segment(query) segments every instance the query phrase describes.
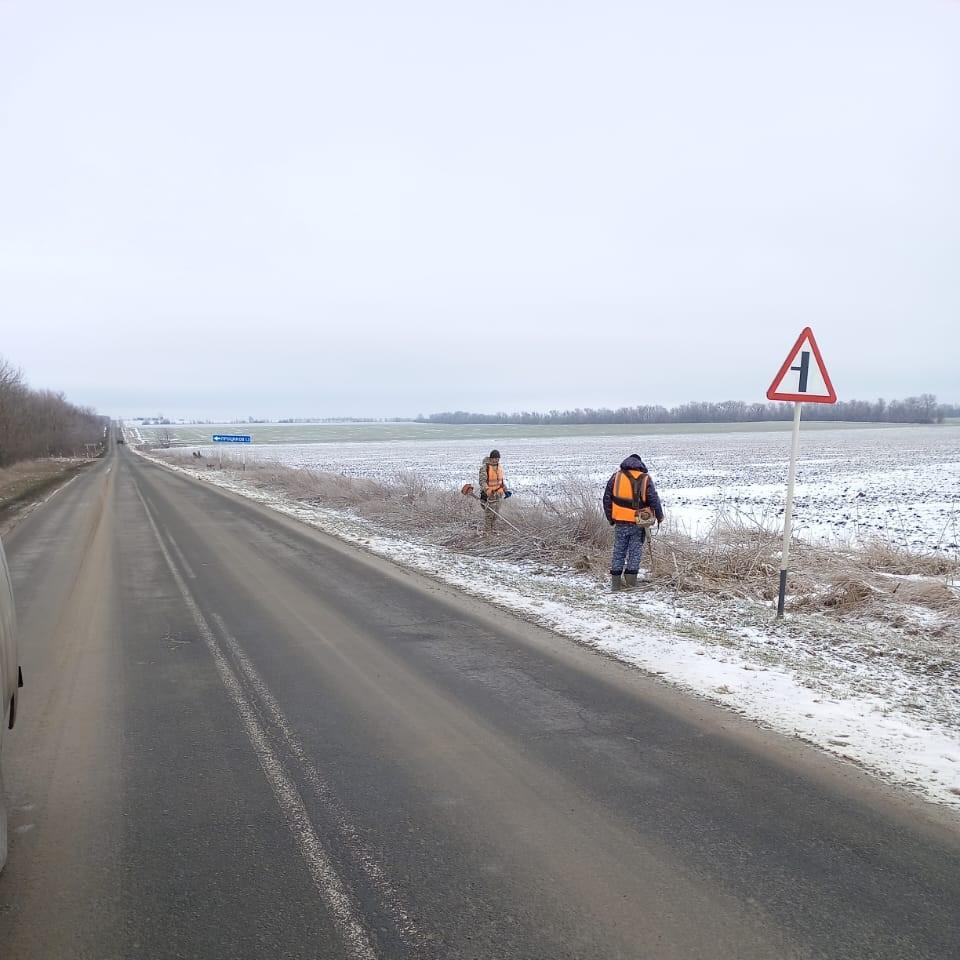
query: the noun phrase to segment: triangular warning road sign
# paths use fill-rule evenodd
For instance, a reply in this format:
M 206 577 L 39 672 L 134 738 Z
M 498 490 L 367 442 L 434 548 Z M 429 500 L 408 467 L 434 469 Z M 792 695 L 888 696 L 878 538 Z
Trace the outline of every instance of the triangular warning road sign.
M 822 358 L 811 328 L 807 327 L 802 332 L 776 376 L 766 394 L 768 399 L 778 401 L 796 401 L 831 404 L 837 402 L 837 396 Z

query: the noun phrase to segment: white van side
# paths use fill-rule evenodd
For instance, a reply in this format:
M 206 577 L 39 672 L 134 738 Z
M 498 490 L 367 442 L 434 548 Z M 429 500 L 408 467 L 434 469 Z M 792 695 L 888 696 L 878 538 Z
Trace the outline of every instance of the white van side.
M 0 705 L 0 717 L 2 721 L 0 725 L 0 871 L 7 860 L 7 812 L 2 773 L 3 740 L 6 730 L 13 727 L 16 718 L 18 690 L 21 680 L 17 649 L 15 615 L 12 588 L 3 548 L 0 543 Z

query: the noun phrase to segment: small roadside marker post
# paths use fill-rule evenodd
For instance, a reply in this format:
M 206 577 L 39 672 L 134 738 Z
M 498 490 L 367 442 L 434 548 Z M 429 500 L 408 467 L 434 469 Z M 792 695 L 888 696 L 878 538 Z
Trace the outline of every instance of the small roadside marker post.
M 767 398 L 774 401 L 788 401 L 794 403 L 794 414 L 784 520 L 784 530 L 780 568 L 777 614 L 777 619 L 782 619 L 784 614 L 789 551 L 792 533 L 792 519 L 799 441 L 802 404 L 806 402 L 831 404 L 836 402 L 837 397 L 811 328 L 807 326 L 801 333 L 766 393 Z

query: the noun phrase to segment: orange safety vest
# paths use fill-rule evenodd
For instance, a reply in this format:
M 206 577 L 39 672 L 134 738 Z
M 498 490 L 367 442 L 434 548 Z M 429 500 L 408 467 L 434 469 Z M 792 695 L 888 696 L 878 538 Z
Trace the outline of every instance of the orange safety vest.
M 499 463 L 495 464 L 488 463 L 486 466 L 486 492 L 489 497 L 492 494 L 500 493 L 505 490 L 503 473 L 502 468 Z
M 647 505 L 647 492 L 649 481 L 649 477 L 647 473 L 637 470 L 622 471 L 618 470 L 614 478 L 612 490 L 612 520 L 621 522 L 636 523 L 638 518 L 638 510 Z

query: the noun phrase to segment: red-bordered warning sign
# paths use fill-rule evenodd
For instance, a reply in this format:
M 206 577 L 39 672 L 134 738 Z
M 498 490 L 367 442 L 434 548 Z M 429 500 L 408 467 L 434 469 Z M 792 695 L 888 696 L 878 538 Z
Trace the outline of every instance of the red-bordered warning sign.
M 769 400 L 833 404 L 838 399 L 811 328 L 805 327 L 773 381 L 766 395 Z

